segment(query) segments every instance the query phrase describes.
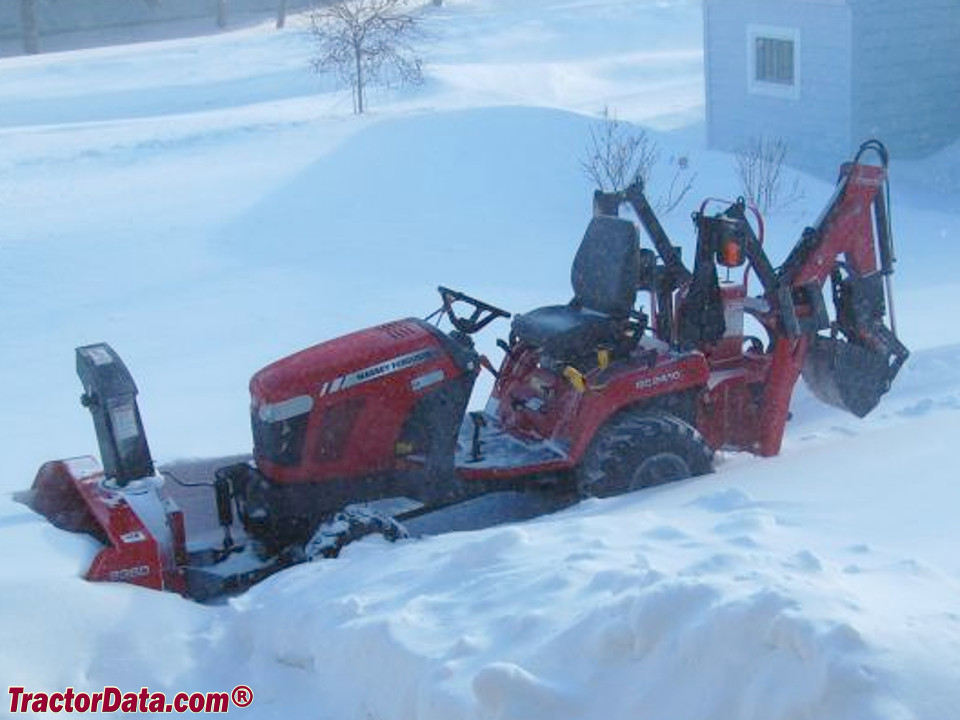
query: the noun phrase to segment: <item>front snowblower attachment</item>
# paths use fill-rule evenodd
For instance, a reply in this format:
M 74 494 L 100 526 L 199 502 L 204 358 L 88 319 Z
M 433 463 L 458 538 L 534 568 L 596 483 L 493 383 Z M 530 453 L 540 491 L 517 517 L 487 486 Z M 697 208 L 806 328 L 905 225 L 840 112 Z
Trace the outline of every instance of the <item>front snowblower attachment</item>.
M 90 534 L 105 545 L 95 558 L 85 577 L 92 580 L 123 581 L 152 588 L 182 591 L 183 581 L 179 566 L 184 561 L 184 515 L 161 491 L 162 479 L 156 475 L 136 401 L 137 389 L 124 363 L 108 344 L 98 344 L 77 348 L 77 371 L 85 389 L 81 402 L 91 411 L 96 430 L 103 467 L 91 456 L 47 462 L 40 469 L 29 492 L 22 498 L 27 505 L 62 529 Z
M 879 141 L 870 141 L 863 144 L 853 161 L 842 168 L 840 181 L 833 198 L 815 226 L 807 229 L 802 240 L 778 271 L 782 280 L 794 287 L 822 287 L 830 278 L 836 317 L 829 325 L 829 335 L 814 335 L 810 337 L 802 372 L 806 384 L 821 401 L 863 417 L 873 410 L 887 391 L 910 353 L 896 336 L 891 281 L 895 256 L 888 210 L 887 150 Z M 861 159 L 869 151 L 880 159 L 876 165 L 862 163 Z

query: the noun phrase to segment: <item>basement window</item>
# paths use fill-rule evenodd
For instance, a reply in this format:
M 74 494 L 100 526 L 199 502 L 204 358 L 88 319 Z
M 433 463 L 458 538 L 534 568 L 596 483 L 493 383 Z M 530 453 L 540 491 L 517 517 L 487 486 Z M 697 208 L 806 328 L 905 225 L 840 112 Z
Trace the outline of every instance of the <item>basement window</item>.
M 749 26 L 747 34 L 748 76 L 748 88 L 751 93 L 775 96 L 795 99 L 799 97 L 799 54 L 800 48 L 799 31 L 795 29 L 763 26 Z

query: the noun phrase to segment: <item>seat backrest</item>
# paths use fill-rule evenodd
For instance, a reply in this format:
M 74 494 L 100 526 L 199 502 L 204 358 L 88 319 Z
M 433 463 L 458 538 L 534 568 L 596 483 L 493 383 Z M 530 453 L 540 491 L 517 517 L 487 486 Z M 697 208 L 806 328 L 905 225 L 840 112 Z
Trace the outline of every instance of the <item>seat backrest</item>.
M 575 295 L 574 304 L 587 309 L 604 313 L 617 318 L 627 317 L 633 308 L 636 299 L 639 265 L 639 244 L 637 231 L 632 222 L 619 217 L 598 215 L 591 220 L 574 260 L 571 273 L 571 279 Z

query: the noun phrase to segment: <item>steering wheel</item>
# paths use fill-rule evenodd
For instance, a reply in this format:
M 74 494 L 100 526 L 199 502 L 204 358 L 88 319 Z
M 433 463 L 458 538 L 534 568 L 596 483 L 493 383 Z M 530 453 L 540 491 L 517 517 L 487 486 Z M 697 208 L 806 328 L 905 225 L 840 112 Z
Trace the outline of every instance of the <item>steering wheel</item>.
M 463 293 L 440 286 L 438 290 L 442 300 L 442 309 L 452 324 L 459 332 L 469 335 L 477 332 L 498 317 L 510 318 L 511 314 L 499 308 L 478 300 Z M 463 316 L 458 316 L 452 305 L 457 302 L 462 302 L 473 307 L 472 313 L 469 317 Z

